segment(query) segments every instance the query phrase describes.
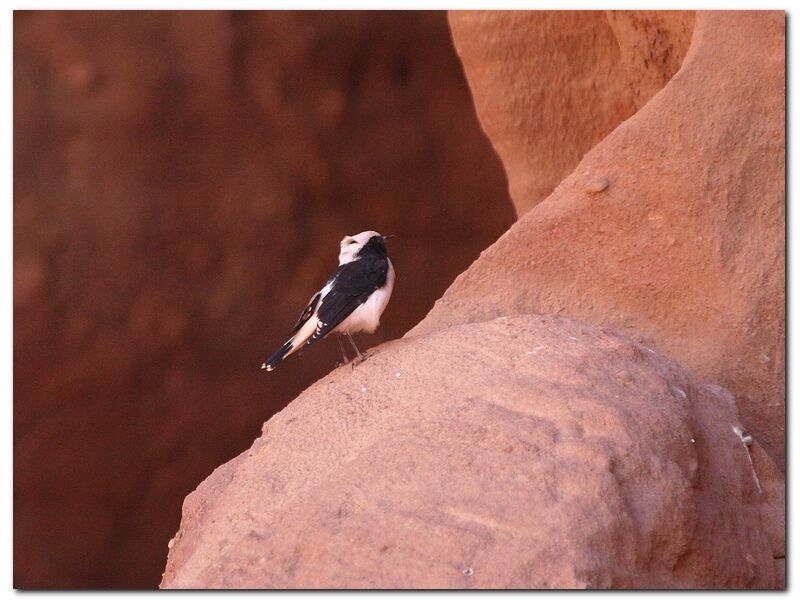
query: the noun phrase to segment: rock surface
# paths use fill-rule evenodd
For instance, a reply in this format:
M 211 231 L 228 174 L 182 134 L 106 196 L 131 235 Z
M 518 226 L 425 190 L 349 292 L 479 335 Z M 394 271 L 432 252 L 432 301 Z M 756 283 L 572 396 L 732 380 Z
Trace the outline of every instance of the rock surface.
M 623 121 L 632 115 L 666 84 L 679 68 L 689 45 L 694 19 L 693 11 L 450 11 L 449 18 L 454 42 L 464 65 L 481 122 L 506 168 L 512 197 L 520 215 L 546 198 L 561 180 L 571 172 L 585 154 Z
M 460 276 L 412 335 L 435 331 L 455 324 L 484 321 L 498 315 L 556 313 L 620 330 L 674 359 L 702 379 L 725 387 L 735 393 L 743 422 L 782 469 L 784 465 L 785 377 L 784 251 L 785 239 L 785 18 L 783 12 L 701 12 L 692 28 L 683 17 L 629 13 L 566 15 L 457 13 L 450 16 L 455 42 L 461 54 L 483 124 L 506 166 L 512 197 L 520 214 L 535 206 Z M 662 90 L 594 147 L 543 203 L 553 180 L 636 104 L 634 90 L 641 89 L 640 100 L 648 97 L 675 69 L 690 30 L 694 33 L 682 66 Z M 597 31 L 595 44 L 582 48 L 587 27 Z M 565 147 L 573 158 L 558 164 L 547 152 L 559 154 Z M 595 79 L 581 77 L 593 61 L 601 66 Z M 609 57 L 607 50 L 617 39 L 620 56 Z M 616 113 L 613 98 L 629 98 Z M 609 182 L 601 191 L 595 184 L 600 177 Z M 567 30 L 549 31 L 563 20 Z M 587 126 L 580 125 L 587 114 L 594 115 Z
M 182 528 L 172 542 L 162 587 L 442 588 L 575 587 L 773 587 L 782 583 L 775 557 L 783 555 L 781 476 L 756 442 L 752 457 L 733 428 L 739 425 L 732 396 L 720 388 L 703 385 L 669 360 L 610 331 L 559 318 L 527 315 L 469 324 L 387 343 L 354 370 L 343 366 L 314 385 L 265 424 L 262 437 L 246 452 L 218 469 L 185 501 Z
M 319 344 L 303 361 L 289 360 L 267 379 L 258 366 L 279 345 L 305 302 L 331 273 L 341 235 L 371 228 L 398 235 L 390 250 L 399 273 L 393 301 L 377 334 L 358 341 L 366 346 L 401 335 L 420 320 L 446 288 L 515 219 L 502 168 L 478 124 L 462 68 L 453 49 L 444 13 L 402 12 L 14 12 L 14 585 L 19 588 L 156 588 L 163 570 L 165 543 L 179 525 L 181 500 L 215 467 L 249 446 L 261 423 L 334 366 L 339 354 L 335 342 Z

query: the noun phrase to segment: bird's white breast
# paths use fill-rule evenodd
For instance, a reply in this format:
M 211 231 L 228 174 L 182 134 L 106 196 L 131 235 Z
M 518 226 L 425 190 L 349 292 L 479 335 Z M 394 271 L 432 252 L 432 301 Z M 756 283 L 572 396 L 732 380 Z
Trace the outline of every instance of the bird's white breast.
M 391 261 L 387 259 L 388 263 L 387 279 L 385 285 L 374 292 L 365 303 L 356 308 L 334 331 L 353 333 L 363 331 L 370 333 L 374 332 L 380 322 L 380 318 L 386 307 L 392 294 L 395 278 L 395 273 Z

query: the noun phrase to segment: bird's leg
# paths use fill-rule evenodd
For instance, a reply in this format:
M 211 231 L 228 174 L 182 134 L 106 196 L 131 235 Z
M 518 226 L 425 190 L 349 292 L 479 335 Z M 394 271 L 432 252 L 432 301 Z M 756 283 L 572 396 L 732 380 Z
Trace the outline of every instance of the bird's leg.
M 360 352 L 355 343 L 350 333 L 348 332 L 344 332 L 349 341 L 352 346 L 356 352 L 358 358 L 353 360 L 353 368 L 357 364 L 363 362 L 365 359 L 364 355 Z
M 337 335 L 336 337 L 339 346 L 343 361 L 340 365 L 346 365 L 350 361 L 347 355 L 343 344 L 341 335 Z

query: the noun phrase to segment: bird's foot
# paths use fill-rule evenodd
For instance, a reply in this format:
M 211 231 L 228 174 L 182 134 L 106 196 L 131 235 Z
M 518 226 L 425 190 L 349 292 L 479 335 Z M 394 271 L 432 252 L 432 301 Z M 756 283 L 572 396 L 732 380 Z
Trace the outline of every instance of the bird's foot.
M 364 362 L 374 354 L 374 351 L 369 350 L 360 354 L 350 362 L 351 368 L 355 368 L 355 366 Z

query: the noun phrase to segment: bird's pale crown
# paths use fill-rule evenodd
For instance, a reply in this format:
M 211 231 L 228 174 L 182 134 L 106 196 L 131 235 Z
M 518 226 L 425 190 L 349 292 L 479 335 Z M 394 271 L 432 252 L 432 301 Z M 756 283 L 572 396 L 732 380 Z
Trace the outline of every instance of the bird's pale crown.
M 354 261 L 362 247 L 373 237 L 377 236 L 382 237 L 381 234 L 375 231 L 365 231 L 351 236 L 345 236 L 340 243 L 339 264 L 341 265 Z

